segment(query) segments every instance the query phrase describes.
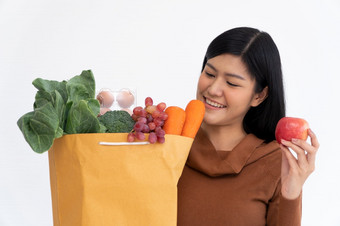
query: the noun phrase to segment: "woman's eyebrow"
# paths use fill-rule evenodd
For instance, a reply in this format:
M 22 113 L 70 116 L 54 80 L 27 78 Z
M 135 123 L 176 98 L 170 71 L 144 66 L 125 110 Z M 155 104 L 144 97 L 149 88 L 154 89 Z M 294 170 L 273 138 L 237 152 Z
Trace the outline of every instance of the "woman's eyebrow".
M 229 73 L 224 73 L 225 76 L 232 77 L 242 80 L 246 80 L 243 76 L 235 74 Z
M 246 80 L 243 76 L 231 73 L 224 73 L 225 76 L 237 78 L 242 80 Z M 210 68 L 216 72 L 217 72 L 217 69 L 211 64 L 207 62 L 206 65 L 210 67 Z
M 210 67 L 212 70 L 217 71 L 217 70 L 214 66 L 207 62 L 206 65 Z

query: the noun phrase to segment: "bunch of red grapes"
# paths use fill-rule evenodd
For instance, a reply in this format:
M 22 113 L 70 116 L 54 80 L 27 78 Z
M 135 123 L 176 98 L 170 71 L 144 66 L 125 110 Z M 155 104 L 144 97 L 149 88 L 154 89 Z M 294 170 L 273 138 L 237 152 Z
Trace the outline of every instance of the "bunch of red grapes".
M 140 106 L 134 108 L 133 111 L 132 117 L 135 122 L 134 129 L 128 135 L 128 142 L 132 142 L 136 140 L 145 140 L 145 133 L 149 133 L 148 141 L 153 144 L 157 142 L 160 143 L 165 143 L 165 132 L 163 128 L 164 123 L 168 116 L 165 112 L 166 104 L 162 102 L 156 105 L 153 105 L 153 100 L 150 96 L 145 99 L 145 106 L 144 108 Z

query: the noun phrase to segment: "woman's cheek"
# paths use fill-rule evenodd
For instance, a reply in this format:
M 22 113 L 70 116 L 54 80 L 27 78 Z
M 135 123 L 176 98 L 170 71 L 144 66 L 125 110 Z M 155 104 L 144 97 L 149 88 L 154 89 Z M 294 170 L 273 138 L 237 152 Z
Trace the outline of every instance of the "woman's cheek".
M 202 92 L 207 88 L 208 84 L 208 82 L 206 78 L 201 74 L 201 76 L 199 77 L 197 89 L 198 92 Z

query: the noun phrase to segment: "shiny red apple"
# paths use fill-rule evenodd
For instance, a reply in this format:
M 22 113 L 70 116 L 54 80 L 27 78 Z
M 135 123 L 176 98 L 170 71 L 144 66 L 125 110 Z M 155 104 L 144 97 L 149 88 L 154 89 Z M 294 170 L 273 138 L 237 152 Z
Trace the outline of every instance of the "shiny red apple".
M 307 121 L 301 118 L 287 117 L 282 117 L 277 124 L 275 132 L 275 136 L 278 143 L 281 144 L 281 139 L 285 140 L 290 141 L 294 138 L 298 139 L 307 140 L 308 134 L 309 125 Z

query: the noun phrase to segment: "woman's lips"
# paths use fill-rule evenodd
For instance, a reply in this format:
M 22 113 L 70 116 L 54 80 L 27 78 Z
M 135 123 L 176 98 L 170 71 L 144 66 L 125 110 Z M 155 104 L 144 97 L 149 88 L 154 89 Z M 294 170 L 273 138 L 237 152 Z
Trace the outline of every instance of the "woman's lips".
M 210 106 L 214 108 L 220 108 L 218 109 L 222 108 L 226 108 L 226 106 L 217 102 L 214 101 L 205 97 L 204 96 L 205 103 L 209 106 Z

